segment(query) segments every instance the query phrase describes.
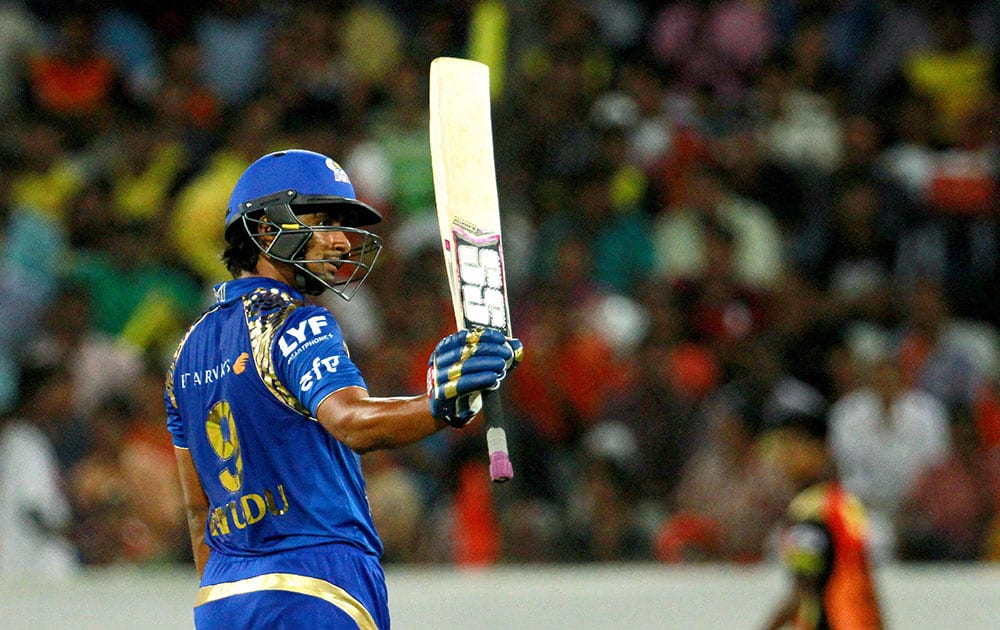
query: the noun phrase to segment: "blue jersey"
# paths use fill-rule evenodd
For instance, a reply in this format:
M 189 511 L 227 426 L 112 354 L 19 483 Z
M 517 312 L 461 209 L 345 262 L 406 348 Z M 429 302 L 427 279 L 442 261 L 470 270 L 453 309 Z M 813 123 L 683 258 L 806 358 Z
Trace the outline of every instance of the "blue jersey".
M 211 551 L 233 556 L 251 557 L 327 543 L 348 544 L 376 557 L 383 551 L 372 521 L 358 455 L 331 436 L 315 419 L 319 403 L 333 392 L 348 387 L 366 387 L 358 368 L 349 358 L 338 323 L 327 309 L 308 303 L 288 285 L 261 277 L 236 279 L 216 286 L 217 303 L 197 320 L 180 343 L 167 377 L 166 400 L 168 424 L 175 446 L 189 450 L 210 505 L 205 540 Z

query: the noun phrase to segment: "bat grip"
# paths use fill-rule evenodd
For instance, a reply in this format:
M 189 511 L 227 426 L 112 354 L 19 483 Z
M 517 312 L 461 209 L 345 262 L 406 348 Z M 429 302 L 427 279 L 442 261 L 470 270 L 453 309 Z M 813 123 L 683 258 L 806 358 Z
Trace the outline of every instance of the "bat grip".
M 513 469 L 508 450 L 505 431 L 502 427 L 504 414 L 500 396 L 498 391 L 493 390 L 482 392 L 483 409 L 490 427 L 487 431 L 487 443 L 489 455 L 489 465 L 492 482 L 499 483 L 509 481 L 513 476 Z

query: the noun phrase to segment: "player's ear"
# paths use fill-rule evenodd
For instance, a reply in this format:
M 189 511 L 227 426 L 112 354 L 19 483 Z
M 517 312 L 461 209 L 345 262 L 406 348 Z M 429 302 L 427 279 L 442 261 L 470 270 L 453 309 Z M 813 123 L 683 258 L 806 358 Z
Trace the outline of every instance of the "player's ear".
M 253 222 L 254 237 L 262 248 L 266 249 L 275 238 L 276 232 L 270 219 L 262 212 L 257 221 Z

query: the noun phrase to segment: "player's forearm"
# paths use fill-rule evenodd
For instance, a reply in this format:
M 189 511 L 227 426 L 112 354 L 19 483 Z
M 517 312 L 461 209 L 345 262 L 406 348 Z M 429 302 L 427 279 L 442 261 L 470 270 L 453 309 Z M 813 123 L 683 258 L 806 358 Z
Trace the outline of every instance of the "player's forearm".
M 204 539 L 205 531 L 204 524 L 208 515 L 203 511 L 197 514 L 193 513 L 189 511 L 188 520 L 194 561 L 199 577 L 202 577 L 209 557 L 210 551 Z
M 319 420 L 332 435 L 355 452 L 362 453 L 374 450 L 406 446 L 429 436 L 447 425 L 431 416 L 427 396 L 379 398 L 363 398 L 351 401 L 349 405 L 338 404 L 335 394 L 322 403 L 319 410 Z
M 203 573 L 209 556 L 209 549 L 205 543 L 205 527 L 208 515 L 209 503 L 202 487 L 189 450 L 185 448 L 175 448 L 175 456 L 184 497 L 187 521 L 193 552 L 193 557 L 200 577 Z

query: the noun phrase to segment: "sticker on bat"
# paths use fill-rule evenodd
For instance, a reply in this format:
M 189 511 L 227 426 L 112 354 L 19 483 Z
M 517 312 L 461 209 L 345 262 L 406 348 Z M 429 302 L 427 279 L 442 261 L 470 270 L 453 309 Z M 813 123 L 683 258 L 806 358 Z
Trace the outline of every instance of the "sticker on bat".
M 457 274 L 461 289 L 462 305 L 466 328 L 481 326 L 507 330 L 507 314 L 504 293 L 504 278 L 499 234 L 475 235 L 456 228 L 455 233 L 457 268 Z

